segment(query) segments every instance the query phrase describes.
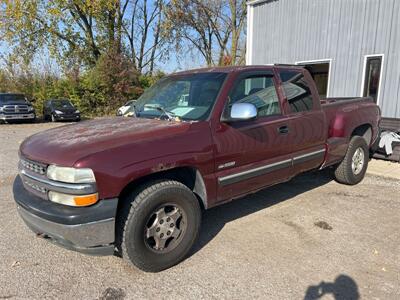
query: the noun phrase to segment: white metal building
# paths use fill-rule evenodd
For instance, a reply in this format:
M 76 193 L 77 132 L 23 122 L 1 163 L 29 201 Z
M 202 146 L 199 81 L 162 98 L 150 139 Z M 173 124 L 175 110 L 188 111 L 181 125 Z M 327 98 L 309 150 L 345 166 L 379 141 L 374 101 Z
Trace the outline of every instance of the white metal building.
M 322 96 L 335 97 L 372 96 L 381 108 L 384 117 L 400 119 L 400 0 L 253 0 L 248 2 L 247 43 L 247 64 L 260 64 L 285 63 L 307 65 L 317 83 L 318 90 Z

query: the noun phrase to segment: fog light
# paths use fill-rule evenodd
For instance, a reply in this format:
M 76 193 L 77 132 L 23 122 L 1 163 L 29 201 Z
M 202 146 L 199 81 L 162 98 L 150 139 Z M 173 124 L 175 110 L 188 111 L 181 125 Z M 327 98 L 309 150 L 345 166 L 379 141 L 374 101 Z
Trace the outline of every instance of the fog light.
M 66 194 L 50 191 L 48 194 L 50 200 L 53 202 L 65 205 L 72 206 L 88 206 L 94 204 L 98 201 L 98 195 L 97 193 L 86 195 L 74 195 Z

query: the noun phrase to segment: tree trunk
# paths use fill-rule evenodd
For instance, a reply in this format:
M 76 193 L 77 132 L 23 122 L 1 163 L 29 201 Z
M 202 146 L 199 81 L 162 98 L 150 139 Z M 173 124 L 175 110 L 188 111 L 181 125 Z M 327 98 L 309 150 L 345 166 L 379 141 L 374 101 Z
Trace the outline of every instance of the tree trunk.
M 231 19 L 232 33 L 231 53 L 231 64 L 234 65 L 236 64 L 236 58 L 237 52 L 238 42 L 237 13 L 237 5 L 236 0 L 230 0 Z
M 156 29 L 154 37 L 154 42 L 153 47 L 151 52 L 150 61 L 150 65 L 149 72 L 152 76 L 153 75 L 154 67 L 155 61 L 154 63 L 156 51 L 158 47 L 159 40 L 161 28 L 161 23 L 163 10 L 162 3 L 160 0 L 157 5 L 159 6 L 159 15 L 157 21 Z
M 138 71 L 142 74 L 144 55 L 144 51 L 147 39 L 148 32 L 149 26 L 148 22 L 147 9 L 147 0 L 144 0 L 143 3 L 143 29 L 141 42 L 140 47 L 139 57 L 138 62 Z

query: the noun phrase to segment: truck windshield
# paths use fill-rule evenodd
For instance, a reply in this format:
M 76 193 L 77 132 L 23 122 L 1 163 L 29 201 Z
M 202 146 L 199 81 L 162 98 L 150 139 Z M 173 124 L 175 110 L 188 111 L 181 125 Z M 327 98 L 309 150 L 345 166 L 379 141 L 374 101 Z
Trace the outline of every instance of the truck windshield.
M 183 120 L 205 120 L 209 115 L 226 76 L 226 73 L 220 73 L 201 73 L 181 75 L 173 75 L 160 80 L 145 92 L 131 107 L 129 111 L 135 110 L 137 117 L 158 118 L 175 116 Z
M 0 96 L 0 104 L 26 104 L 28 103 L 24 95 L 15 94 L 11 94 L 3 95 L 5 94 L 1 95 Z

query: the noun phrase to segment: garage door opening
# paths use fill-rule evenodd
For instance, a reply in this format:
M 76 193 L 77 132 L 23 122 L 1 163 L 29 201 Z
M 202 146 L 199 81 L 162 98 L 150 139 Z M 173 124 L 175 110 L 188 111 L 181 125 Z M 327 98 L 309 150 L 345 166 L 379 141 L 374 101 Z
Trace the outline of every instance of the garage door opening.
M 330 65 L 330 61 L 315 61 L 310 62 L 299 62 L 296 64 L 304 66 L 311 74 L 316 84 L 317 89 L 321 98 L 326 98 L 328 95 L 329 83 Z

